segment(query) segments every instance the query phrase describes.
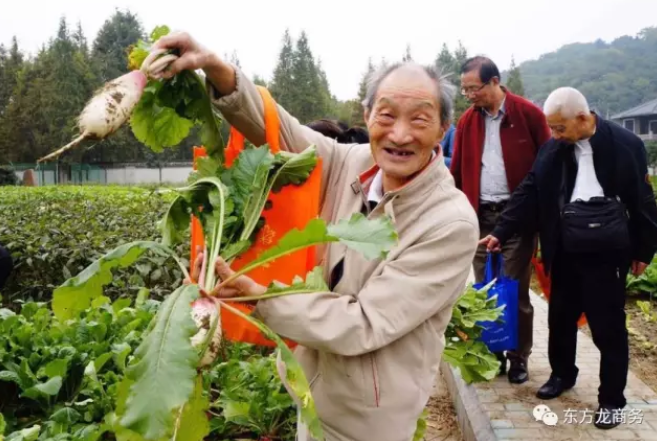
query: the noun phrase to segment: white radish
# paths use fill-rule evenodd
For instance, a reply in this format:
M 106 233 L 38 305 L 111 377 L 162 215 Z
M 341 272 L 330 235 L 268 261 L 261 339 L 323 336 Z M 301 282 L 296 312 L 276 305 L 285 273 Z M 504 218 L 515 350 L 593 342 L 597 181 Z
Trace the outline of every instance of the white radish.
M 167 55 L 154 62 L 158 56 L 167 51 L 162 49 L 152 51 L 144 61 L 140 69 L 128 73 L 107 83 L 99 90 L 95 94 L 87 104 L 78 118 L 78 124 L 81 135 L 65 146 L 39 159 L 37 163 L 51 159 L 78 145 L 85 140 L 101 140 L 115 132 L 129 119 L 133 110 L 141 98 L 149 77 L 154 77 L 160 74 L 169 64 L 178 58 L 174 55 Z
M 198 349 L 201 357 L 198 367 L 201 368 L 211 365 L 217 357 L 220 349 L 222 333 L 221 330 L 220 307 L 219 303 L 215 299 L 208 297 L 203 297 L 192 302 L 192 316 L 199 330 L 191 339 L 192 346 Z

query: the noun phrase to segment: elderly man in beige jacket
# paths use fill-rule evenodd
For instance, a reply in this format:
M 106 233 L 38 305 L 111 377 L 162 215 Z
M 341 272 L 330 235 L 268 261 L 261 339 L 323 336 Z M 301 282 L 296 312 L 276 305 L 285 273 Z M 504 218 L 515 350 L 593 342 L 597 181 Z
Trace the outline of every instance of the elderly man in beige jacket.
M 324 163 L 321 190 L 321 217 L 331 223 L 361 211 L 372 217 L 388 214 L 393 218 L 400 240 L 384 260 L 370 261 L 336 243 L 324 250 L 323 267 L 331 291 L 259 301 L 255 312 L 276 332 L 299 343 L 296 353 L 307 376 L 327 441 L 410 441 L 433 387 L 445 343 L 444 336 L 455 303 L 464 290 L 479 238 L 478 220 L 465 195 L 456 188 L 438 145 L 450 123 L 454 88 L 432 68 L 407 63 L 386 67 L 370 80 L 363 113 L 370 135 L 370 145 L 344 145 L 303 126 L 279 105 L 282 147 L 296 153 L 315 143 Z M 181 57 L 171 64 L 165 78 L 185 69 L 203 69 L 215 106 L 227 120 L 257 146 L 264 143 L 263 102 L 253 83 L 240 71 L 197 43 L 186 33 L 164 36 L 154 47 L 177 49 Z M 235 285 L 245 294 L 260 294 L 265 288 L 243 277 Z M 310 439 L 300 423 L 298 438 L 303 441 Z M 225 277 L 232 270 L 219 266 L 218 275 Z

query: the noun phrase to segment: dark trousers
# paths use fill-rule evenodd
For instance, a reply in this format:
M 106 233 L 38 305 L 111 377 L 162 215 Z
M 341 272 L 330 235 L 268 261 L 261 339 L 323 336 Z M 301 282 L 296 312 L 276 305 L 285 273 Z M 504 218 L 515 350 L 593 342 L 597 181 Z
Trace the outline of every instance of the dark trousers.
M 626 404 L 624 393 L 628 374 L 629 356 L 628 335 L 625 318 L 625 284 L 630 265 L 630 260 L 625 253 L 609 252 L 592 255 L 559 253 L 555 259 L 551 273 L 552 287 L 548 313 L 549 331 L 548 353 L 553 375 L 561 377 L 567 383 L 575 384 L 578 372 L 576 365 L 577 322 L 582 312 L 586 314 L 593 341 L 601 353 L 599 399 L 600 404 L 622 407 Z
M 502 248 L 502 254 L 504 261 L 503 271 L 506 276 L 519 281 L 518 304 L 518 347 L 516 351 L 508 351 L 507 356 L 510 360 L 517 359 L 526 362 L 531 353 L 533 342 L 533 321 L 534 311 L 529 298 L 529 289 L 531 277 L 531 259 L 536 246 L 536 235 L 528 235 L 522 236 L 516 235 L 506 242 Z M 478 217 L 479 217 L 480 234 L 482 238 L 491 233 L 494 228 L 498 218 L 504 208 L 504 203 L 498 204 L 484 204 L 480 205 Z M 485 274 L 485 268 L 487 253 L 485 245 L 478 247 L 473 264 L 476 281 L 479 283 L 483 281 Z
M 8 250 L 1 246 L 0 247 L 0 289 L 3 288 L 13 269 L 13 261 L 10 254 Z

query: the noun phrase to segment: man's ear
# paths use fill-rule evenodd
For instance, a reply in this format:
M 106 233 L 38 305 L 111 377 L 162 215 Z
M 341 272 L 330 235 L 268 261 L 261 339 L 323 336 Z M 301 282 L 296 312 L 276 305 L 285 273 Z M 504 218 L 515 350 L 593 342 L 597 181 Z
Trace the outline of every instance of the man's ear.
M 369 109 L 364 109 L 363 115 L 364 119 L 365 125 L 368 126 L 368 123 L 370 116 L 371 113 Z

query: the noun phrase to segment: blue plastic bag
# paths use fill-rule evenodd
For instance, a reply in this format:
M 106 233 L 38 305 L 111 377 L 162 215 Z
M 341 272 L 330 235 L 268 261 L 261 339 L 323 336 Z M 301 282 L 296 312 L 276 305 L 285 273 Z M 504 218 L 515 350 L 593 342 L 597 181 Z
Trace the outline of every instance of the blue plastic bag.
M 517 349 L 518 331 L 518 290 L 519 284 L 517 280 L 510 279 L 503 274 L 503 258 L 501 253 L 489 253 L 486 262 L 484 282 L 472 285 L 476 289 L 481 289 L 497 278 L 496 282 L 488 289 L 488 299 L 497 295 L 497 306 L 506 305 L 501 315 L 497 321 L 483 321 L 477 323 L 484 328 L 481 339 L 488 347 L 491 352 L 511 351 Z M 494 260 L 498 261 L 495 266 Z

